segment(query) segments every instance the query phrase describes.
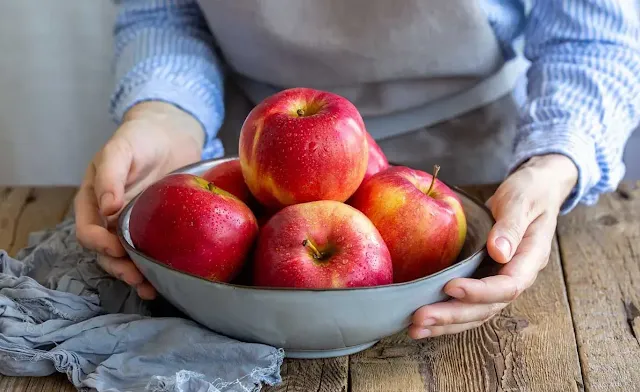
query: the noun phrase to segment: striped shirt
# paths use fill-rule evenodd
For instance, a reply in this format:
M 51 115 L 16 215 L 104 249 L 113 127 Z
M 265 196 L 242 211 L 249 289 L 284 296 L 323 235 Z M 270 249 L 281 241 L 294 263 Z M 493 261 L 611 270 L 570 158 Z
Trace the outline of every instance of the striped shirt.
M 579 203 L 592 205 L 602 193 L 614 190 L 624 175 L 625 169 L 622 159 L 625 143 L 640 119 L 640 11 L 636 0 L 595 0 L 533 1 L 533 5 L 521 0 L 480 0 L 507 60 L 523 54 L 531 63 L 527 75 L 526 97 L 521 106 L 520 120 L 510 170 L 532 156 L 548 153 L 560 153 L 572 158 L 578 169 L 578 183 L 563 206 L 561 213 L 567 213 Z M 213 51 L 214 39 L 195 0 L 113 0 L 119 7 L 115 28 L 115 67 L 117 84 L 111 100 L 110 111 L 116 122 L 120 122 L 125 112 L 138 102 L 154 99 L 172 103 L 186 111 L 200 121 L 206 133 L 202 159 L 221 157 L 224 152 L 217 134 L 224 115 L 222 71 L 221 61 Z M 524 38 L 524 52 L 519 54 L 515 43 L 518 38 Z

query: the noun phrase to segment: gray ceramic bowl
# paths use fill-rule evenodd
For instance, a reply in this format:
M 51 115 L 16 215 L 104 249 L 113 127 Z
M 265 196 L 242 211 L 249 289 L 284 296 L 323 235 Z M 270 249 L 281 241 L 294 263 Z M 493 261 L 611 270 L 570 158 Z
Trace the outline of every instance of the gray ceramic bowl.
M 411 282 L 366 288 L 316 290 L 310 289 L 286 289 L 264 288 L 212 282 L 171 269 L 144 255 L 133 246 L 129 234 L 129 217 L 136 198 L 128 204 L 121 214 L 118 230 L 120 239 L 129 255 L 147 279 L 156 287 L 160 294 L 189 317 L 214 331 L 242 341 L 262 343 L 284 349 L 286 356 L 293 358 L 316 358 L 346 355 L 366 349 L 381 339 L 401 331 L 409 325 L 411 315 L 421 306 L 447 299 L 442 288 L 451 278 L 472 276 L 487 255 L 485 241 L 493 222 L 491 215 L 483 205 L 463 192 L 454 188 L 461 198 L 467 216 L 468 233 L 465 245 L 458 262 L 448 268 L 437 273 Z M 230 158 L 200 162 L 177 171 L 197 175 Z

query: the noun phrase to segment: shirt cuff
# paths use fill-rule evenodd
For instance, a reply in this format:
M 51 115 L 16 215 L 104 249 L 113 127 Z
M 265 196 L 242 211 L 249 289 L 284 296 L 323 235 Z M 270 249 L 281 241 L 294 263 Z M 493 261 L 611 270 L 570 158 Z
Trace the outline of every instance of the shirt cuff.
M 595 144 L 591 137 L 572 128 L 567 124 L 535 124 L 525 126 L 519 129 L 519 136 L 516 142 L 514 155 L 509 168 L 509 173 L 517 169 L 522 163 L 535 156 L 554 153 L 564 155 L 571 159 L 578 169 L 578 178 L 577 183 L 559 210 L 561 215 L 567 214 L 580 202 L 587 205 L 593 205 L 597 200 L 597 196 L 590 191 L 600 180 L 601 174 L 596 155 Z
M 114 121 L 121 123 L 126 112 L 132 107 L 139 103 L 147 101 L 159 101 L 171 104 L 191 115 L 201 124 L 205 133 L 205 140 L 202 153 L 202 159 L 218 158 L 224 156 L 224 150 L 221 142 L 216 136 L 224 118 L 224 107 L 222 101 L 207 90 L 193 83 L 188 83 L 177 76 L 173 78 L 154 78 L 152 73 L 149 79 L 131 83 L 123 83 L 112 97 L 111 104 L 111 111 Z

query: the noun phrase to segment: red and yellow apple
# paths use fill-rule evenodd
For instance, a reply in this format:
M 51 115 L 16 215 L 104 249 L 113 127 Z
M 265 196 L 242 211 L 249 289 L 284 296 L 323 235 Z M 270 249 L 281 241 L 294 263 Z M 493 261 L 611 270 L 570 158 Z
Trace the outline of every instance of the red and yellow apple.
M 380 147 L 370 134 L 367 131 L 367 138 L 369 151 L 368 158 L 368 163 L 367 167 L 363 181 L 366 180 L 375 174 L 386 169 L 390 167 L 388 160 L 386 156 Z
M 224 190 L 234 195 L 250 207 L 254 206 L 256 202 L 244 180 L 240 164 L 239 158 L 234 158 L 220 163 L 206 171 L 201 177 L 209 182 L 214 183 L 215 186 Z
M 305 88 L 293 88 L 282 91 L 264 99 L 250 112 L 242 126 L 239 142 L 239 156 L 244 179 L 255 198 L 266 207 L 280 209 L 288 205 L 321 200 L 346 201 L 355 191 L 363 180 L 368 165 L 368 146 L 365 127 L 362 118 L 354 105 L 344 97 L 328 92 Z
M 458 196 L 452 189 L 436 178 L 439 167 L 435 167 L 434 176 L 422 171 L 396 165 L 373 176 L 360 187 L 348 203 L 365 214 L 379 231 L 389 249 L 394 264 L 394 282 L 404 282 L 420 278 L 432 274 L 449 266 L 456 260 L 464 244 L 467 228 L 465 214 Z
M 213 167 L 204 173 L 201 178 L 213 183 L 218 187 L 227 191 L 237 197 L 247 205 L 252 210 L 260 228 L 278 210 L 267 208 L 259 203 L 252 194 L 245 182 L 242 172 L 239 158 L 234 158 Z
M 245 263 L 254 245 L 258 232 L 257 220 L 249 207 L 236 197 L 200 177 L 189 174 L 170 174 L 151 185 L 141 193 L 132 208 L 129 227 L 132 242 L 137 249 L 154 259 L 177 270 L 192 274 L 209 280 L 227 282 L 236 277 Z
M 325 200 L 298 204 L 286 207 L 278 212 L 261 228 L 254 254 L 254 284 L 258 286 L 305 288 L 340 288 L 370 286 L 389 284 L 393 282 L 393 267 L 390 253 L 379 232 L 365 215 L 348 205 L 337 201 Z

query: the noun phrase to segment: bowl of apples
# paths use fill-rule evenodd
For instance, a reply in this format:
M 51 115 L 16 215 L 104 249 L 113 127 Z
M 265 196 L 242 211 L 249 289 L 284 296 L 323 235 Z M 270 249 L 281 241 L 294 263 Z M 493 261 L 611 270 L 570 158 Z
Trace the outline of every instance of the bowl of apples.
M 381 149 L 367 132 L 360 114 L 348 100 L 328 92 L 305 88 L 292 88 L 266 98 L 249 113 L 241 129 L 238 156 L 202 161 L 168 174 L 144 190 L 123 209 L 118 222 L 118 237 L 135 264 L 162 296 L 191 319 L 216 332 L 245 342 L 255 342 L 283 348 L 288 358 L 316 358 L 346 355 L 360 351 L 408 327 L 412 314 L 423 305 L 448 299 L 442 288 L 452 278 L 472 276 L 487 257 L 486 239 L 494 222 L 488 209 L 478 200 L 438 179 L 438 166 L 430 173 L 407 167 L 390 165 Z

